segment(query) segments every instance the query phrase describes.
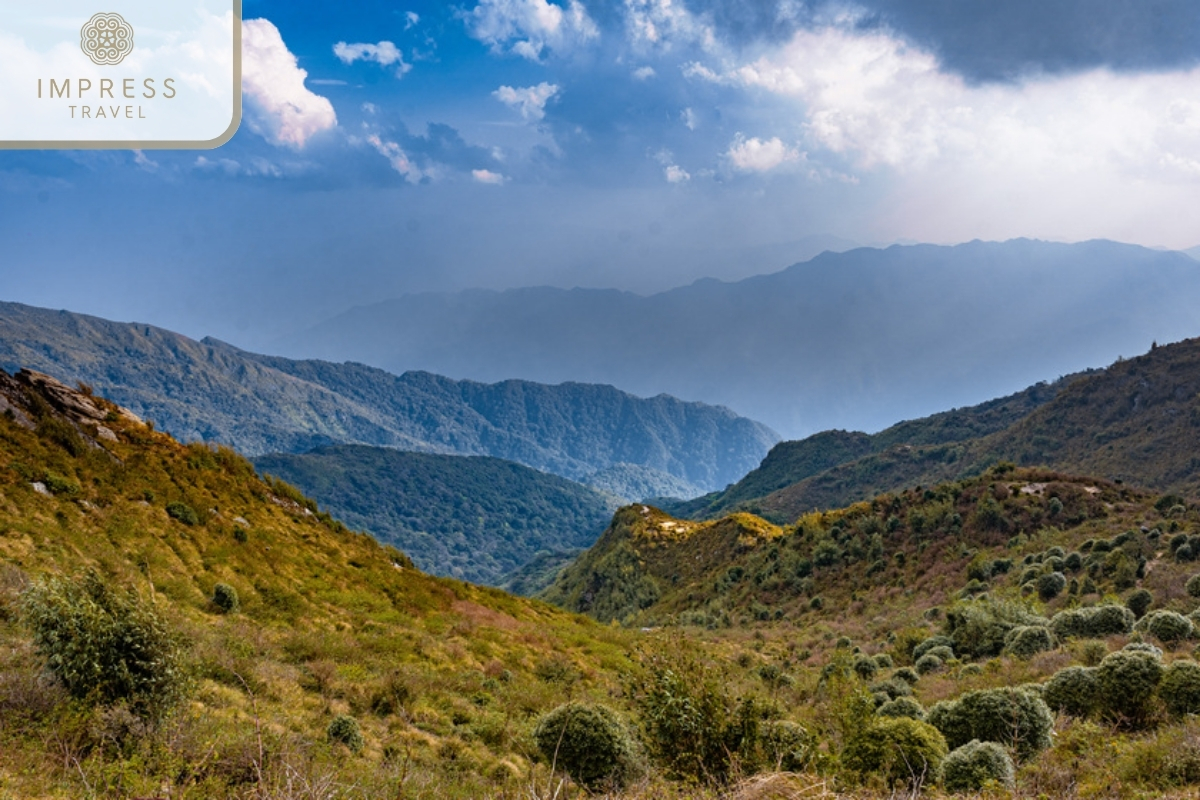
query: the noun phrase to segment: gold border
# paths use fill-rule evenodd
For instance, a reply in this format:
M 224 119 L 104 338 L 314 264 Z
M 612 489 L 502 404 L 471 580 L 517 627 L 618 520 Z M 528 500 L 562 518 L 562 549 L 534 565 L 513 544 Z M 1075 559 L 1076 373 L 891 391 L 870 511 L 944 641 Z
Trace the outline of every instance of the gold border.
M 0 141 L 0 149 L 23 150 L 38 149 L 49 150 L 86 149 L 90 150 L 105 149 L 153 150 L 166 149 L 213 149 L 225 144 L 234 136 L 240 125 L 242 114 L 242 0 L 232 0 L 233 24 L 233 117 L 229 126 L 223 133 L 214 139 L 183 141 L 159 140 L 138 141 L 134 140 L 114 141 L 85 140 L 81 141 L 33 140 Z

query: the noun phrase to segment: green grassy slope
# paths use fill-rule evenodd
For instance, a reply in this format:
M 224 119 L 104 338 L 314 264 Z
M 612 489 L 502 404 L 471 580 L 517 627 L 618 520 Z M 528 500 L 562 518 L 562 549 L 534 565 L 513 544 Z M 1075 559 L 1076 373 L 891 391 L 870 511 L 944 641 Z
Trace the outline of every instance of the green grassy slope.
M 488 457 L 423 454 L 359 445 L 325 447 L 301 455 L 275 454 L 256 458 L 257 469 L 286 480 L 317 500 L 341 520 L 403 550 L 424 571 L 490 585 L 502 584 L 510 574 L 542 552 L 573 551 L 590 546 L 603 530 L 616 506 L 613 500 L 585 486 L 511 462 Z
M 440 796 L 477 796 L 528 781 L 533 767 L 528 736 L 537 715 L 569 697 L 603 697 L 615 689 L 628 645 L 628 634 L 495 590 L 425 575 L 400 552 L 336 522 L 293 488 L 259 479 L 250 463 L 229 450 L 177 443 L 106 402 L 45 382 L 40 390 L 0 372 L 0 753 L 0 793 L 11 797 L 150 796 L 192 797 L 299 796 L 284 792 L 285 785 L 357 786 L 356 796 L 394 796 L 401 776 Z M 196 684 L 189 700 L 161 731 L 146 737 L 109 739 L 120 716 L 91 715 L 62 699 L 54 685 L 39 679 L 40 663 L 19 620 L 17 594 L 29 581 L 48 574 L 78 575 L 90 567 L 114 586 L 131 586 L 150 598 L 185 640 Z M 325 729 L 337 713 L 358 718 L 367 743 L 363 755 L 351 757 L 325 745 Z M 242 612 L 218 615 L 211 601 L 217 582 L 235 587 Z

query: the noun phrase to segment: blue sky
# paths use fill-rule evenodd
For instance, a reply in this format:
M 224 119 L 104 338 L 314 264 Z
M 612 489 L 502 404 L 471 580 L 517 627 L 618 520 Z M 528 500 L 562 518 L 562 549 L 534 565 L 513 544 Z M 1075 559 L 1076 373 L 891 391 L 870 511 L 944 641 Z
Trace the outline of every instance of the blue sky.
M 656 291 L 707 277 L 730 279 L 777 270 L 834 243 L 947 242 L 1027 236 L 1064 241 L 1103 238 L 1178 249 L 1200 245 L 1200 4 L 1178 0 L 911 0 L 723 2 L 719 0 L 470 0 L 459 4 L 245 0 L 245 120 L 233 142 L 209 152 L 0 152 L 0 229 L 4 299 L 159 324 L 195 336 L 210 334 L 253 349 L 351 307 L 412 291 L 544 284 Z

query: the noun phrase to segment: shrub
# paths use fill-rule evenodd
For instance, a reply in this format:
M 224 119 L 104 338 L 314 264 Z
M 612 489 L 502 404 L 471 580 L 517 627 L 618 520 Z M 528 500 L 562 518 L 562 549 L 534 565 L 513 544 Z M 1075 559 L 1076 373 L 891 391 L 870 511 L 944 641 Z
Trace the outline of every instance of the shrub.
M 955 655 L 952 649 L 947 646 L 937 646 L 928 650 L 925 655 L 932 655 L 945 662 L 955 659 Z
M 93 571 L 80 578 L 45 578 L 26 589 L 22 596 L 24 620 L 32 631 L 36 649 L 47 660 L 47 669 L 54 674 L 73 697 L 100 705 L 126 701 L 134 714 L 152 720 L 168 712 L 184 696 L 188 683 L 184 668 L 182 639 L 166 625 L 156 606 L 131 589 L 113 590 Z
M 1102 605 L 1093 607 L 1067 610 L 1054 615 L 1049 624 L 1050 629 L 1059 639 L 1074 638 L 1101 638 L 1116 634 L 1126 634 L 1132 631 L 1135 620 L 1134 613 L 1125 607 L 1116 605 Z
M 769 762 L 768 767 L 777 771 L 794 772 L 802 772 L 811 765 L 812 757 L 816 751 L 817 743 L 812 735 L 802 726 L 794 722 L 779 719 L 766 725 L 763 734 L 763 745 Z
M 943 665 L 943 661 L 938 656 L 930 654 L 926 654 L 916 661 L 915 666 L 916 671 L 921 675 L 925 675 L 940 670 Z
M 943 785 L 946 791 L 954 793 L 965 792 L 976 792 L 982 789 L 989 783 L 995 783 L 1010 788 L 1014 781 L 1014 766 L 1012 760 L 1002 746 L 993 742 L 982 742 L 975 739 L 949 753 L 943 764 Z
M 925 711 L 919 702 L 910 697 L 899 697 L 883 704 L 876 711 L 877 716 L 890 717 L 905 717 L 924 721 Z
M 1066 578 L 1062 573 L 1057 571 L 1042 575 L 1038 578 L 1036 586 L 1039 597 L 1044 601 L 1048 601 L 1059 595 L 1066 588 Z
M 910 686 L 916 684 L 919 680 L 919 675 L 912 667 L 902 667 L 893 672 L 892 679 L 904 682 Z
M 1030 613 L 1023 604 L 983 599 L 959 604 L 947 612 L 947 627 L 953 642 L 953 651 L 961 657 L 980 658 L 999 655 L 1003 649 L 1008 632 L 1017 626 L 1032 625 L 1046 625 L 1046 620 Z
M 853 665 L 854 672 L 864 681 L 870 681 L 877 673 L 879 668 L 874 659 L 868 656 L 860 656 L 855 661 Z
M 332 743 L 345 745 L 353 753 L 360 753 L 364 746 L 364 741 L 358 721 L 354 717 L 347 715 L 337 715 L 330 723 L 327 729 L 327 738 Z
M 239 597 L 234 587 L 223 583 L 217 583 L 214 587 L 214 591 L 212 601 L 213 605 L 223 613 L 236 613 L 240 608 Z
M 1148 633 L 1164 643 L 1175 643 L 1191 637 L 1194 629 L 1191 621 L 1179 613 L 1160 609 L 1145 616 L 1136 624 L 1135 629 Z
M 1080 656 L 1084 664 L 1088 666 L 1097 666 L 1108 653 L 1107 645 L 1103 641 L 1091 640 L 1084 643 L 1081 649 Z
M 1122 650 L 1108 655 L 1097 668 L 1097 677 L 1099 708 L 1106 718 L 1133 727 L 1141 726 L 1151 714 L 1151 700 L 1163 674 L 1163 667 L 1159 658 L 1152 653 L 1126 650 Z
M 56 495 L 74 496 L 79 494 L 82 488 L 79 482 L 71 478 L 60 475 L 50 472 L 46 472 L 44 476 L 44 481 L 45 485 L 50 492 Z
M 540 752 L 548 762 L 563 770 L 580 785 L 590 790 L 606 786 L 622 787 L 632 775 L 636 761 L 636 751 L 633 739 L 625 726 L 613 711 L 602 705 L 588 705 L 572 702 L 557 707 L 541 718 L 534 732 L 534 740 Z
M 950 637 L 938 635 L 926 639 L 913 648 L 912 655 L 914 662 L 922 657 L 935 647 L 953 647 L 953 641 Z
M 190 506 L 181 502 L 171 502 L 166 507 L 166 512 L 170 517 L 179 521 L 188 526 L 193 526 L 199 524 L 199 518 L 195 510 Z
M 849 741 L 843 753 L 843 764 L 849 769 L 862 775 L 879 774 L 889 783 L 901 782 L 914 787 L 936 780 L 947 751 L 945 739 L 936 728 L 921 721 L 905 717 L 879 718 Z
M 1147 589 L 1139 589 L 1131 594 L 1126 601 L 1126 605 L 1134 614 L 1139 619 L 1144 616 L 1149 609 L 1153 602 L 1153 596 Z
M 1049 707 L 1054 711 L 1081 718 L 1086 717 L 1096 708 L 1098 700 L 1098 681 L 1096 669 L 1076 666 L 1072 666 L 1059 671 L 1046 683 L 1043 692 L 1043 698 Z
M 1053 726 L 1053 716 L 1047 704 L 1034 693 L 1022 689 L 1000 688 L 968 692 L 955 701 L 937 703 L 927 714 L 926 720 L 940 730 L 952 748 L 960 747 L 973 739 L 995 742 L 1014 749 L 1022 761 L 1051 746 L 1050 733 Z
M 884 653 L 874 655 L 874 660 L 877 667 L 881 669 L 891 669 L 893 666 L 893 661 L 890 655 Z
M 1005 652 L 1018 658 L 1027 659 L 1039 653 L 1054 649 L 1057 645 L 1056 639 L 1046 626 L 1024 626 L 1012 629 L 1006 638 Z
M 884 693 L 890 700 L 911 695 L 912 691 L 909 683 L 903 680 L 894 677 L 886 681 L 882 681 L 871 685 L 868 690 L 874 694 Z
M 1081 553 L 1077 552 L 1073 552 L 1064 559 L 1064 568 L 1072 572 L 1077 572 L 1082 569 L 1083 561 Z
M 1159 696 L 1170 714 L 1177 717 L 1192 714 L 1200 713 L 1200 665 L 1193 661 L 1181 661 L 1174 662 L 1166 668 L 1157 690 Z

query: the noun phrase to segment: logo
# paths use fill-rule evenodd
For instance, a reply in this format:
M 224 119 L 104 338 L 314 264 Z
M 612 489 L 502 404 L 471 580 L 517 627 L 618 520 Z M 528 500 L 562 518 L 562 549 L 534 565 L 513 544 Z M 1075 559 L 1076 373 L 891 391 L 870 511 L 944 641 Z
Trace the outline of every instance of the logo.
M 96 65 L 117 65 L 133 50 L 134 31 L 131 26 L 117 13 L 97 13 L 81 28 L 81 49 Z

